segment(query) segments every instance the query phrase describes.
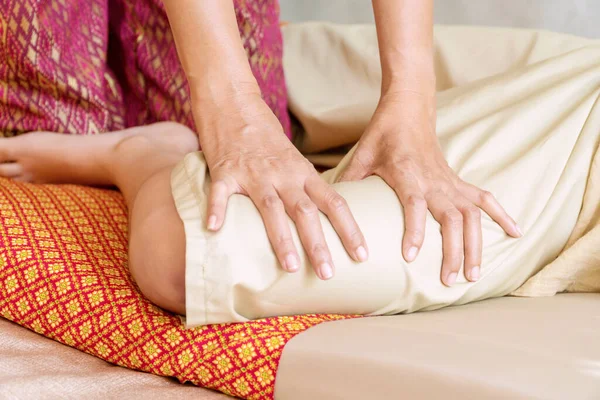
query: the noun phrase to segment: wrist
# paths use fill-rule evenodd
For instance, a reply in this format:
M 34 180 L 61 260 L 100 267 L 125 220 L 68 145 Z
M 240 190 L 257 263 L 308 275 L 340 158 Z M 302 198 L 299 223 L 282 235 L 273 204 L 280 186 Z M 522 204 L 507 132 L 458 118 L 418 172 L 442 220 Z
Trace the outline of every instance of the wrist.
M 257 127 L 259 127 L 260 135 L 267 135 L 272 131 L 277 134 L 281 134 L 283 130 L 279 122 L 261 96 L 260 91 L 250 90 L 234 90 L 226 94 L 221 93 L 218 99 L 206 99 L 202 101 L 192 101 L 193 106 L 192 110 L 201 146 L 205 152 L 218 151 L 244 140 L 250 135 L 255 137 L 257 133 Z M 265 128 L 270 127 L 275 129 Z
M 415 92 L 427 97 L 435 96 L 436 88 L 436 79 L 432 52 L 420 50 L 420 51 L 389 52 L 381 56 L 382 79 L 381 92 L 382 96 L 390 93 L 399 92 Z
M 407 89 L 403 86 L 390 86 L 389 90 L 382 94 L 376 110 L 373 119 L 378 125 L 387 127 L 390 129 L 375 129 L 383 133 L 388 133 L 397 136 L 402 136 L 407 135 L 412 136 L 414 132 L 420 132 L 419 136 L 430 133 L 435 135 L 436 108 L 436 98 L 435 93 L 431 93 L 421 90 L 417 90 Z M 403 129 L 396 129 L 399 125 Z
M 243 78 L 220 75 L 212 75 L 208 74 L 199 79 L 188 77 L 191 99 L 192 103 L 195 108 L 209 109 L 218 108 L 235 103 L 240 99 L 252 96 L 261 96 L 261 91 L 255 78 L 251 76 Z
M 434 73 L 423 71 L 398 70 L 391 73 L 382 75 L 381 96 L 384 97 L 398 96 L 411 94 L 420 96 L 429 99 L 435 98 L 436 92 L 436 78 Z
M 426 88 L 420 87 L 407 88 L 403 83 L 398 85 L 391 85 L 382 91 L 379 103 L 378 108 L 387 112 L 391 110 L 396 114 L 410 116 L 408 115 L 419 116 L 428 116 L 428 118 L 435 118 L 436 106 L 436 96 L 435 92 Z

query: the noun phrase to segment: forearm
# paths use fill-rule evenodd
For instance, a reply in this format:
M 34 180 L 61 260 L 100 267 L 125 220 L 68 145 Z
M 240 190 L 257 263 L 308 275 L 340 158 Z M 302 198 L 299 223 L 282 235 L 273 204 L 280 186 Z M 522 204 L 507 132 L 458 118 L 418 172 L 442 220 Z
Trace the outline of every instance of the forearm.
M 435 76 L 433 58 L 433 0 L 372 0 L 376 23 L 382 71 L 382 95 L 404 91 L 417 93 L 431 98 L 435 95 Z
M 163 0 L 165 6 L 175 41 L 180 61 L 187 77 L 191 92 L 194 109 L 212 104 L 227 103 L 236 93 L 261 93 L 258 85 L 251 71 L 239 34 L 232 0 Z

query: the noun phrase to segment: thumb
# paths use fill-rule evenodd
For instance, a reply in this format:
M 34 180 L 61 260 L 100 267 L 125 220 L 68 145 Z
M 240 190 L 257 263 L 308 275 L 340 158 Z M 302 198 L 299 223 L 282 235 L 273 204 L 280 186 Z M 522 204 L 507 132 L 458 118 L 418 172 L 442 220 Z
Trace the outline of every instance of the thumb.
M 217 231 L 221 228 L 224 222 L 229 199 L 232 194 L 236 193 L 235 186 L 229 179 L 217 179 L 211 183 L 208 197 L 206 226 L 208 230 Z

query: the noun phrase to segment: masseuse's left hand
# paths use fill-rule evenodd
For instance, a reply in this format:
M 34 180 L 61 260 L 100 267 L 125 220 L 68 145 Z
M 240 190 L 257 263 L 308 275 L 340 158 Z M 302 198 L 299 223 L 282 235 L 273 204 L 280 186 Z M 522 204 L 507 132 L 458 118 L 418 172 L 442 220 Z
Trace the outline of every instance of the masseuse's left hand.
M 482 253 L 481 209 L 485 212 L 511 236 L 518 237 L 522 235 L 516 223 L 505 211 L 492 194 L 461 180 L 446 162 L 435 133 L 435 99 L 410 91 L 402 91 L 397 93 L 383 95 L 371 121 L 359 142 L 347 168 L 341 176 L 340 181 L 359 180 L 371 175 L 379 175 L 394 189 L 404 208 L 405 220 L 405 233 L 402 246 L 403 256 L 409 263 L 415 259 L 423 243 L 428 209 L 441 225 L 443 244 L 443 258 L 441 276 L 443 283 L 449 286 L 454 284 L 464 259 L 464 273 L 468 280 L 475 281 L 479 278 Z

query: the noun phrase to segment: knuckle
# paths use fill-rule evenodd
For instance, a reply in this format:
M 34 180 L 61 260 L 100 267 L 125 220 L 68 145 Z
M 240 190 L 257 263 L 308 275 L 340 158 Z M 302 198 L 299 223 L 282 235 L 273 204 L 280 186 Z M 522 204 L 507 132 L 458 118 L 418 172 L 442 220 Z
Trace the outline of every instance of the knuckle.
M 314 244 L 313 245 L 310 250 L 310 253 L 315 260 L 323 260 L 327 258 L 327 249 L 325 245 L 319 242 L 318 242 Z
M 448 225 L 452 227 L 458 227 L 462 226 L 463 222 L 463 218 L 462 214 L 455 209 L 451 209 L 444 212 L 442 218 L 442 223 Z
M 315 204 L 310 201 L 306 200 L 301 200 L 296 203 L 295 207 L 296 215 L 301 216 L 311 216 L 317 213 L 317 208 Z
M 424 237 L 424 232 L 422 229 L 416 228 L 409 228 L 411 229 L 406 229 L 406 232 L 407 236 L 414 240 L 419 240 Z
M 426 202 L 424 198 L 420 196 L 416 195 L 409 195 L 406 199 L 406 207 L 419 208 L 427 207 L 426 206 Z
M 221 158 L 212 166 L 214 171 L 218 171 L 222 173 L 225 173 L 235 168 L 237 164 L 237 162 L 231 155 L 227 154 Z
M 212 185 L 212 190 L 214 195 L 223 193 L 225 191 L 228 189 L 228 186 L 226 182 L 222 180 L 216 180 L 218 181 L 214 181 Z
M 412 158 L 408 157 L 402 157 L 392 161 L 392 164 L 399 173 L 406 173 L 410 174 L 419 169 L 417 164 Z
M 445 197 L 449 197 L 453 194 L 455 193 L 455 189 L 454 185 L 446 180 L 442 181 L 437 184 L 439 188 L 440 193 Z
M 463 213 L 465 217 L 465 218 L 472 219 L 480 219 L 481 217 L 481 211 L 478 207 L 470 206 L 464 209 Z
M 254 124 L 244 124 L 240 129 L 240 131 L 241 135 L 246 136 L 253 135 L 259 133 L 259 131 L 258 127 Z
M 263 207 L 263 208 L 268 210 L 280 208 L 282 203 L 278 196 L 272 195 L 267 195 L 262 198 L 261 203 Z
M 346 201 L 343 197 L 336 193 L 333 193 L 328 196 L 327 201 L 327 206 L 329 210 L 334 211 L 340 211 L 344 210 L 347 206 L 347 202 Z
M 484 190 L 480 192 L 479 199 L 482 204 L 488 204 L 494 201 L 496 199 L 495 198 L 491 192 Z
M 440 200 L 441 199 L 447 198 L 447 196 L 443 189 L 442 190 L 443 185 L 441 184 L 439 185 L 435 185 L 427 194 L 427 200 L 431 202 L 436 202 Z
M 213 187 L 222 188 L 227 188 L 228 185 L 224 179 L 221 179 L 213 181 Z
M 361 232 L 357 230 L 353 230 L 349 235 L 348 238 L 349 244 L 353 246 L 357 246 L 363 243 L 363 236 Z
M 289 248 L 293 246 L 293 241 L 291 237 L 286 235 L 280 235 L 275 239 L 274 243 L 274 247 L 275 247 L 284 251 Z

